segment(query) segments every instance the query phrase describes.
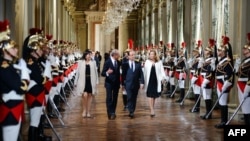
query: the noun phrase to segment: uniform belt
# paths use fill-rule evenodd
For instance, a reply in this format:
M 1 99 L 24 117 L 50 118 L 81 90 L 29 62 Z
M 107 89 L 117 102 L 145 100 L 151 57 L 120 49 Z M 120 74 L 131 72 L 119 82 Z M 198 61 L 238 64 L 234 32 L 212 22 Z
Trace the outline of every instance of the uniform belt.
M 55 76 L 59 74 L 58 72 L 52 72 L 52 75 Z
M 183 72 L 183 70 L 181 69 L 176 69 L 177 72 Z
M 200 73 L 200 75 L 205 76 L 206 76 L 206 73 Z
M 190 72 L 195 73 L 195 70 L 190 70 Z
M 248 80 L 248 78 L 238 78 L 238 82 L 239 81 L 247 82 Z
M 8 93 L 3 93 L 2 95 L 2 99 L 5 103 L 6 102 L 10 100 L 24 100 L 24 94 L 17 94 L 16 91 L 13 90 Z
M 225 78 L 224 74 L 223 76 L 216 76 L 216 79 L 224 79 Z
M 90 77 L 92 75 L 85 75 L 86 77 Z

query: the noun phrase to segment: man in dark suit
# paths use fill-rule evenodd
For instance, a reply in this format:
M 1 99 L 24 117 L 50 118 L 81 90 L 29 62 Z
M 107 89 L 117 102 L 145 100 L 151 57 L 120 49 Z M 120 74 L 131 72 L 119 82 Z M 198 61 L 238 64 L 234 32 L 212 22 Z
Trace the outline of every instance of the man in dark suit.
M 116 110 L 118 95 L 119 90 L 120 86 L 120 66 L 121 64 L 119 60 L 120 55 L 118 51 L 119 50 L 113 49 L 110 54 L 110 58 L 105 61 L 101 75 L 105 77 L 105 81 L 106 95 L 107 93 L 106 99 L 106 103 L 108 118 L 112 120 L 116 118 L 116 113 L 115 115 Z
M 136 106 L 136 102 L 139 89 L 141 86 L 141 90 L 143 88 L 144 84 L 144 78 L 142 68 L 140 63 L 136 61 L 135 60 L 135 52 L 132 50 L 130 50 L 128 56 L 129 60 L 125 63 L 122 64 L 122 84 L 125 89 L 127 93 L 127 100 L 129 113 L 129 117 L 132 118 L 134 117 L 134 113 Z

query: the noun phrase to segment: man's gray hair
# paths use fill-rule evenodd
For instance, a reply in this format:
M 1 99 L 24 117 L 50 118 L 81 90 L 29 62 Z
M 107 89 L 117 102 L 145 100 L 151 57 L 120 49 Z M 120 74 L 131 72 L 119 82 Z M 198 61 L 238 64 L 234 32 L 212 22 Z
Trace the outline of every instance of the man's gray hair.
M 119 51 L 117 49 L 113 49 L 110 54 L 112 56 L 116 55 L 114 54 L 119 54 Z

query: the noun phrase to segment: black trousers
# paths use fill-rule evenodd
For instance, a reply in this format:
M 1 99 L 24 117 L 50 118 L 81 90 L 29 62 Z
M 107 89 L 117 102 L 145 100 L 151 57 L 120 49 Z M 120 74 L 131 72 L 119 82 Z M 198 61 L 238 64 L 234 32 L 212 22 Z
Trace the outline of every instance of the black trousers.
M 105 85 L 106 89 L 106 102 L 107 112 L 108 116 L 112 115 L 116 113 L 117 102 L 119 89 L 119 86 L 115 86 L 110 84 L 107 84 Z
M 136 106 L 137 97 L 139 89 L 134 89 L 126 88 L 127 96 L 127 101 L 128 109 L 130 113 L 134 113 Z

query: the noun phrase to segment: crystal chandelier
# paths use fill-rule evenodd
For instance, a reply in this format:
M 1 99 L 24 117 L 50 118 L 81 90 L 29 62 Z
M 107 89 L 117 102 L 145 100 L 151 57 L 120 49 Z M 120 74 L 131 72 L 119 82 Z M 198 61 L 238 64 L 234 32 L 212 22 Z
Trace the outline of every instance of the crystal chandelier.
M 141 0 L 109 0 L 108 3 L 107 8 L 107 12 L 106 10 L 105 15 L 102 24 L 102 30 L 103 30 L 105 34 L 109 34 L 115 30 L 120 24 L 120 23 L 124 21 L 129 14 L 134 10 L 137 9 Z

